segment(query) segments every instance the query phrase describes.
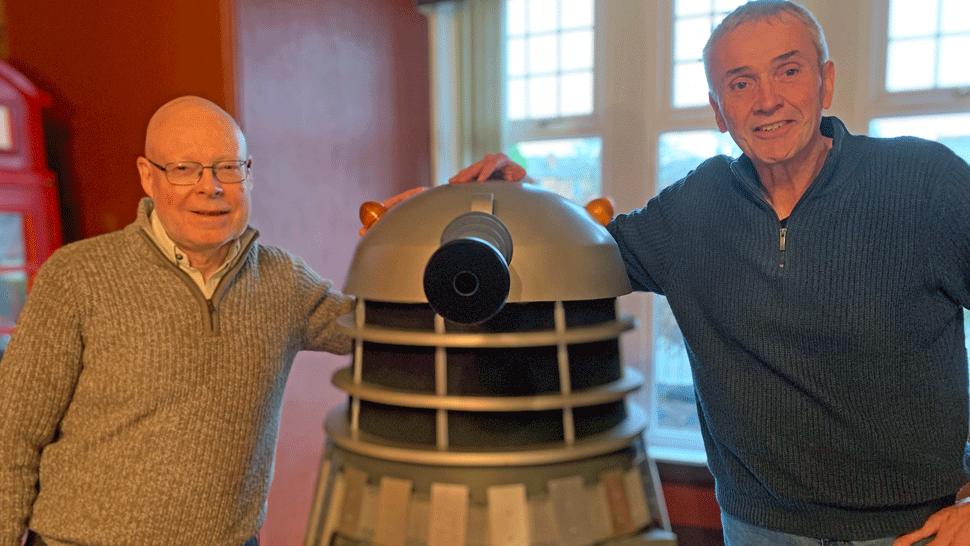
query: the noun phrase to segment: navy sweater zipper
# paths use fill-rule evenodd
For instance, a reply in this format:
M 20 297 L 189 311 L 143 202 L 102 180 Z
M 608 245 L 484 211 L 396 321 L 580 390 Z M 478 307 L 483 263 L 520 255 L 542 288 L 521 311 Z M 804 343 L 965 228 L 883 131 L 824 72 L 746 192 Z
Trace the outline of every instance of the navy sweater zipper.
M 788 227 L 780 227 L 779 232 L 779 260 L 778 264 L 779 268 L 785 268 L 785 260 L 786 242 Z

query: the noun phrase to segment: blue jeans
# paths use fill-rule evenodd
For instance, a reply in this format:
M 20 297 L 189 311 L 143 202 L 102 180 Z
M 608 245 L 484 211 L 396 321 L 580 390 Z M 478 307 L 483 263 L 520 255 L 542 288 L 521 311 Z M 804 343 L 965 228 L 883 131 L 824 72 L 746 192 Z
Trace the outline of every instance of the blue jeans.
M 845 540 L 812 538 L 775 531 L 755 526 L 741 521 L 722 512 L 721 516 L 725 546 L 867 546 L 891 546 L 896 537 L 887 537 L 869 540 Z M 925 539 L 915 544 L 922 546 L 929 543 L 930 539 Z

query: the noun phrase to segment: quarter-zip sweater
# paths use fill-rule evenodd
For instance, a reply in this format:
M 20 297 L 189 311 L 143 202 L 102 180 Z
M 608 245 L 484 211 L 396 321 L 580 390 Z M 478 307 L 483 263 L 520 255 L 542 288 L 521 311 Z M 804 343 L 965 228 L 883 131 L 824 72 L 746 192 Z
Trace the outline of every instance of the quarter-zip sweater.
M 878 139 L 849 134 L 839 119 L 826 117 L 820 130 L 834 141 L 823 168 L 797 204 L 783 228 L 767 200 L 749 158 L 712 157 L 633 213 L 618 216 L 608 227 L 619 246 L 634 288 L 665 294 L 685 338 L 696 390 L 701 428 L 720 508 L 741 520 L 780 531 L 821 538 L 870 539 L 917 529 L 928 515 L 944 506 L 966 478 L 961 464 L 968 430 L 968 381 L 962 310 L 970 305 L 970 167 L 943 145 L 914 138 Z
M 52 545 L 180 545 L 237 546 L 257 532 L 264 518 L 267 492 L 271 480 L 283 390 L 295 354 L 302 349 L 347 353 L 351 340 L 334 329 L 335 317 L 351 310 L 351 302 L 299 260 L 279 248 L 259 245 L 251 228 L 243 237 L 244 246 L 209 301 L 187 274 L 165 258 L 148 234 L 150 199 L 140 205 L 137 220 L 125 229 L 68 245 L 51 255 L 38 274 L 0 369 L 0 546 L 16 546 L 27 522 Z

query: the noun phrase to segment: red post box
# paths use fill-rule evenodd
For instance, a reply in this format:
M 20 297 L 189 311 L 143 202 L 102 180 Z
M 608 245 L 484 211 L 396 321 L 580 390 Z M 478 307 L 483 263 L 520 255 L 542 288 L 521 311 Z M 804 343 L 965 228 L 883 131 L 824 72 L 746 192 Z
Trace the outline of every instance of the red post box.
M 42 109 L 50 105 L 50 97 L 8 64 L 0 61 L 0 355 L 4 351 L 33 278 L 42 263 L 62 243 L 62 237 L 57 190 L 54 173 L 48 168 L 42 124 Z

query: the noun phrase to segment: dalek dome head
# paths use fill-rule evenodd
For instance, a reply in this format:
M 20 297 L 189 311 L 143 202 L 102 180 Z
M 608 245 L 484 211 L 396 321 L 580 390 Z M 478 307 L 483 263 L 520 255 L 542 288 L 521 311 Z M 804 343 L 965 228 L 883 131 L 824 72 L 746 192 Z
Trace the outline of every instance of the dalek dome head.
M 387 210 L 358 243 L 343 291 L 364 299 L 396 303 L 429 303 L 438 313 L 455 322 L 476 323 L 489 319 L 507 302 L 569 301 L 614 298 L 632 291 L 614 238 L 592 218 L 587 210 L 550 191 L 526 183 L 490 182 L 444 185 L 429 189 Z

